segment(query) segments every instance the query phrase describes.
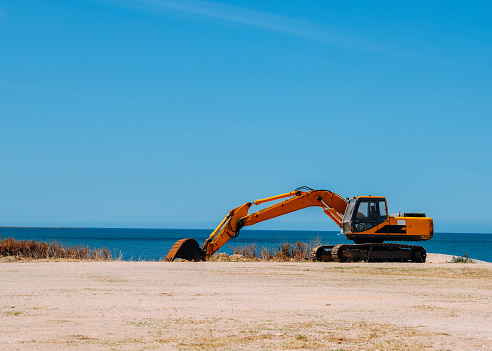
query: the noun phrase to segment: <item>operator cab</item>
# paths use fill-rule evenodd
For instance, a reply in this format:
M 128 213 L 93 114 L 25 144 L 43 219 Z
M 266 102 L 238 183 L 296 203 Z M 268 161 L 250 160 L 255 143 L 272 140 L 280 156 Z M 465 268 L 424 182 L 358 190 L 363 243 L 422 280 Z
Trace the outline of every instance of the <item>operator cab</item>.
M 388 217 L 386 199 L 383 197 L 358 197 L 350 199 L 350 200 L 346 208 L 342 223 L 342 228 L 344 233 L 354 233 L 367 231 L 385 221 Z

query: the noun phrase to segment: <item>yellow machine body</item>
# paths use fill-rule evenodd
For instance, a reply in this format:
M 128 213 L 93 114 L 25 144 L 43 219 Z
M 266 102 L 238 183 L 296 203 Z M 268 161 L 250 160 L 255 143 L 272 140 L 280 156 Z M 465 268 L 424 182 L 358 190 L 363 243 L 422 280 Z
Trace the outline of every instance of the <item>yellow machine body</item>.
M 387 241 L 420 241 L 433 239 L 433 220 L 422 213 L 411 213 L 388 215 L 386 199 L 384 197 L 368 196 L 359 196 L 351 199 L 347 205 L 343 218 L 342 225 L 342 229 L 347 239 L 352 240 L 357 243 L 381 243 Z

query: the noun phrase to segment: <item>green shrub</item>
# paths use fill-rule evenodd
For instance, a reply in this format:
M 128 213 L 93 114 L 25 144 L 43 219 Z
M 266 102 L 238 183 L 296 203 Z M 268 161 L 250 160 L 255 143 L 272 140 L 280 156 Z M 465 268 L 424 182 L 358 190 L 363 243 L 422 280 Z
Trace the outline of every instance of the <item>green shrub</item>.
M 466 252 L 461 256 L 457 257 L 453 256 L 451 260 L 452 263 L 473 263 L 474 261 L 468 256 Z

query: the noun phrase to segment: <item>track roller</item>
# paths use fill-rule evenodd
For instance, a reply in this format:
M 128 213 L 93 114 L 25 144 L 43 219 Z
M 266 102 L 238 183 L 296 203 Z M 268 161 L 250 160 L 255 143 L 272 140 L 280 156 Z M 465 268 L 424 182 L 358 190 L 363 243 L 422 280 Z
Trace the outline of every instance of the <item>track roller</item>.
M 328 262 L 333 261 L 331 254 L 331 250 L 332 250 L 334 246 L 320 246 L 313 248 L 311 251 L 311 256 L 310 254 L 311 261 L 317 261 Z

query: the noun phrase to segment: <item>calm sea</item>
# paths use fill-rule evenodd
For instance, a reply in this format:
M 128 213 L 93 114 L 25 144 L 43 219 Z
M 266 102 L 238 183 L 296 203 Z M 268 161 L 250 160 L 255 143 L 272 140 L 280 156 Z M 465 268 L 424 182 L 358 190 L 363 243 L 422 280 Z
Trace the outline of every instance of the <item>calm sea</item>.
M 65 245 L 81 245 L 93 248 L 109 248 L 115 257 L 121 256 L 124 260 L 156 260 L 163 259 L 176 241 L 183 238 L 195 238 L 201 245 L 213 230 L 187 229 L 120 229 L 98 228 L 14 228 L 2 227 L 0 231 L 1 238 L 12 237 L 19 240 L 58 241 Z M 329 231 L 308 231 L 252 230 L 243 229 L 238 237 L 229 241 L 219 252 L 232 253 L 231 247 L 249 244 L 255 244 L 259 247 L 265 246 L 271 248 L 286 242 L 293 243 L 300 241 L 307 243 L 319 240 L 323 244 L 333 245 L 351 242 L 337 232 Z M 454 233 L 435 233 L 433 240 L 416 243 L 409 243 L 423 246 L 429 252 L 461 256 L 465 253 L 472 258 L 485 261 L 492 262 L 492 234 Z

